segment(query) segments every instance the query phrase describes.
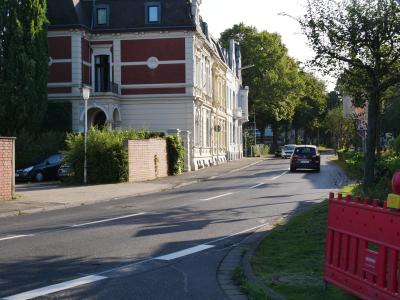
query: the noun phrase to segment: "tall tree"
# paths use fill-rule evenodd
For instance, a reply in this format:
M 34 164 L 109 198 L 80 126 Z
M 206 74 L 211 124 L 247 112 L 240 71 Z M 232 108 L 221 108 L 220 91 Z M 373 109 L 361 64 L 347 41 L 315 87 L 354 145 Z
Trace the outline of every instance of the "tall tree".
M 47 47 L 46 16 L 46 0 L 2 0 L 0 6 L 0 92 L 0 135 L 15 135 L 24 130 L 34 133 L 40 129 L 46 109 L 47 97 L 48 53 Z
M 367 95 L 368 105 L 368 118 L 367 149 L 364 176 L 364 186 L 369 186 L 373 183 L 376 158 L 377 140 L 379 136 L 379 127 L 381 116 L 382 95 L 392 85 L 400 81 L 400 12 L 398 3 L 394 0 L 344 0 L 340 1 L 322 0 L 308 0 L 307 11 L 304 17 L 299 20 L 301 26 L 316 54 L 313 63 L 325 71 L 337 74 L 345 72 L 349 85 L 355 84 L 363 89 Z
M 327 100 L 326 87 L 324 82 L 318 79 L 311 73 L 302 71 L 300 74 L 301 75 L 302 89 L 302 95 L 298 104 L 296 107 L 292 124 L 296 134 L 296 141 L 298 137 L 297 132 L 302 128 L 304 133 L 303 139 L 304 143 L 309 143 L 312 134 L 318 141 L 319 137 L 319 129 L 321 128 L 322 120 L 327 108 Z
M 300 85 L 299 80 L 299 71 L 297 62 L 288 55 L 288 51 L 278 34 L 265 31 L 259 32 L 254 28 L 240 23 L 224 31 L 221 35 L 220 40 L 223 46 L 227 47 L 229 39 L 234 39 L 240 43 L 243 66 L 255 65 L 247 71 L 243 71 L 243 80 L 245 84 L 250 86 L 250 93 L 249 98 L 251 109 L 256 115 L 259 129 L 264 129 L 267 124 L 271 124 L 274 132 L 274 145 L 277 141 L 277 128 L 278 122 L 292 119 L 296 102 L 298 98 Z
M 353 120 L 349 118 L 345 118 L 344 116 L 342 107 L 336 107 L 328 112 L 324 120 L 324 126 L 327 132 L 332 136 L 333 142 L 335 149 L 340 149 L 344 147 L 348 147 L 353 136 L 354 131 L 354 127 Z

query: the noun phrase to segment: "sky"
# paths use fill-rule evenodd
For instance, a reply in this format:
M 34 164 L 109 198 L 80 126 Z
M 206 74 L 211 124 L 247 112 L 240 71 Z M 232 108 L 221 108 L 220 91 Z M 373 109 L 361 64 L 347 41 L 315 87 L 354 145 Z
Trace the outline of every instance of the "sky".
M 301 33 L 301 29 L 297 21 L 287 16 L 279 15 L 283 13 L 296 17 L 304 15 L 307 0 L 211 0 L 202 0 L 202 4 L 199 9 L 204 21 L 208 23 L 209 31 L 214 37 L 219 38 L 221 32 L 235 24 L 242 22 L 247 25 L 255 26 L 259 31 L 266 30 L 270 32 L 275 32 L 280 34 L 284 43 L 289 51 L 289 55 L 304 63 L 313 57 L 313 51 L 307 44 L 307 38 Z M 335 85 L 334 79 L 315 74 L 326 82 L 329 90 L 333 89 Z

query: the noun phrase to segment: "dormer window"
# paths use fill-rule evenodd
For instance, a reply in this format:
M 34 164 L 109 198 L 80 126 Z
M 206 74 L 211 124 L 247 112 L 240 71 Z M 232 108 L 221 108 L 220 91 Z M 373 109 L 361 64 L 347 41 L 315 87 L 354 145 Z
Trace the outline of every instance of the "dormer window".
M 146 7 L 146 23 L 160 23 L 161 13 L 161 8 L 160 3 L 156 2 L 150 2 L 152 3 L 147 3 L 145 9 Z
M 100 26 L 104 26 L 108 25 L 109 15 L 109 10 L 107 6 L 97 6 L 96 9 L 96 25 Z

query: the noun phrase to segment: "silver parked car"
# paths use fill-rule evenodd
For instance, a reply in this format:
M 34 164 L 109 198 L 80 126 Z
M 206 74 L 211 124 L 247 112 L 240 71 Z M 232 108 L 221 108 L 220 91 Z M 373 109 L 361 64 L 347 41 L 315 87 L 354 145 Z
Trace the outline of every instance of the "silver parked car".
M 284 145 L 281 150 L 281 157 L 284 158 L 290 158 L 292 155 L 296 146 L 295 144 L 287 144 L 289 145 Z

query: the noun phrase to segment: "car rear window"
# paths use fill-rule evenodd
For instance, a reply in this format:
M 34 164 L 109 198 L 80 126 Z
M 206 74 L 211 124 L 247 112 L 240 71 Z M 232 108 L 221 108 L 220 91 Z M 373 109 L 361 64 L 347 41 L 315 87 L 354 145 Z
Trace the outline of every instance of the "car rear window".
M 316 155 L 316 149 L 311 147 L 297 147 L 295 150 L 295 154 L 302 155 Z
M 295 147 L 293 146 L 284 146 L 284 150 L 294 150 Z

